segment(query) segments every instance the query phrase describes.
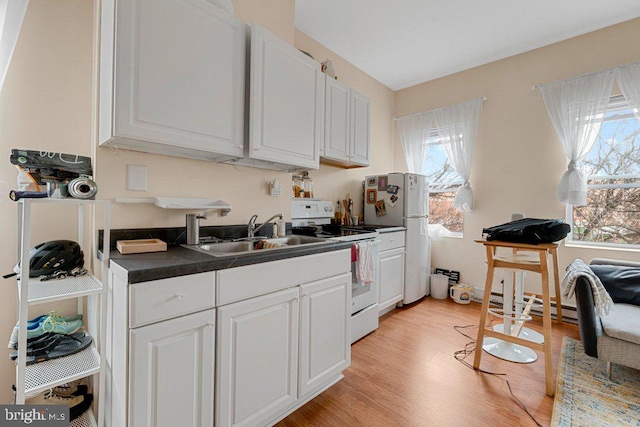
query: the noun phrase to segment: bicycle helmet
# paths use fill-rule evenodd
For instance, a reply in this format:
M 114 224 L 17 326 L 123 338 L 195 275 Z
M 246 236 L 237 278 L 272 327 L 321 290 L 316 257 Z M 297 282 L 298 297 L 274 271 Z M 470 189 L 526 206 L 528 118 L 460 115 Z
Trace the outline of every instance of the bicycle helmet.
M 84 254 L 77 242 L 66 240 L 56 240 L 42 243 L 31 249 L 29 254 L 30 262 L 29 276 L 33 278 L 45 275 L 50 275 L 58 271 L 65 271 L 69 272 L 76 268 L 82 268 L 84 264 Z M 21 273 L 19 263 L 14 270 L 17 274 Z

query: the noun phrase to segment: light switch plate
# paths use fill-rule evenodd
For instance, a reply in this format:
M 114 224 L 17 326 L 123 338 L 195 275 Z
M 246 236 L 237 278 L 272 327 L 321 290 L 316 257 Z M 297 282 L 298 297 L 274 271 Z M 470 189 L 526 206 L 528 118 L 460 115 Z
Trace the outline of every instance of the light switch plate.
M 147 167 L 138 165 L 127 165 L 127 190 L 132 191 L 147 191 Z

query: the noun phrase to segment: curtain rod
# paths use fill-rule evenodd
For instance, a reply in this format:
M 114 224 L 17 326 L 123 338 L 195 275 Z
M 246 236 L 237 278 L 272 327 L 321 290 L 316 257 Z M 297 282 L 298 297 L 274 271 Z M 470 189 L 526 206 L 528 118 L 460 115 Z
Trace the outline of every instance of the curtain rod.
M 605 69 L 595 72 L 583 74 L 578 76 L 557 80 L 553 82 L 542 84 L 540 83 L 532 85 L 531 89 L 534 90 L 539 88 L 543 85 L 552 84 L 559 82 L 568 81 L 593 76 L 605 72 L 623 68 L 633 65 L 640 65 L 640 62 L 634 62 Z
M 471 102 L 477 99 L 481 99 L 482 101 L 486 101 L 488 97 L 482 96 L 484 97 L 475 98 L 471 100 L 447 106 L 436 108 L 437 109 L 428 110 L 421 112 L 415 113 L 408 115 L 395 117 L 393 121 L 397 121 L 400 118 L 406 118 L 415 116 L 429 112 L 437 111 L 457 105 L 462 104 L 469 102 Z

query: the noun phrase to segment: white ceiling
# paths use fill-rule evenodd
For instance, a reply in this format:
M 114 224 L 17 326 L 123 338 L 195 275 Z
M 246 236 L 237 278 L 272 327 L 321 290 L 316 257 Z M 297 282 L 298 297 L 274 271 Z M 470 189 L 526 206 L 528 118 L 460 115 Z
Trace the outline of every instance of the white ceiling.
M 295 23 L 296 27 L 393 90 L 397 90 L 521 53 L 638 17 L 640 17 L 640 0 L 355 0 L 295 0 Z M 320 62 L 326 58 L 315 58 Z

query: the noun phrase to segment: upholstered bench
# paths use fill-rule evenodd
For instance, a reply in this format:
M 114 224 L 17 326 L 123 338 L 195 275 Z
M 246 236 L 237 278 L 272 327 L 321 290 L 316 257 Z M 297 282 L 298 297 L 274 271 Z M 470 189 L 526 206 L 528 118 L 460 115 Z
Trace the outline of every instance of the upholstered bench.
M 594 308 L 594 298 L 591 285 L 585 278 L 578 278 L 575 290 L 579 328 L 584 348 L 586 354 L 607 361 L 607 374 L 611 377 L 611 363 L 616 363 L 640 370 L 640 263 L 597 258 L 592 260 L 589 266 L 593 272 L 600 280 L 614 303 L 608 315 L 598 316 Z

